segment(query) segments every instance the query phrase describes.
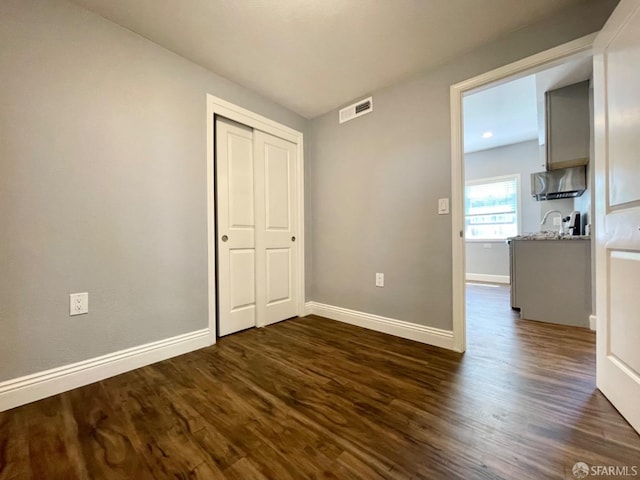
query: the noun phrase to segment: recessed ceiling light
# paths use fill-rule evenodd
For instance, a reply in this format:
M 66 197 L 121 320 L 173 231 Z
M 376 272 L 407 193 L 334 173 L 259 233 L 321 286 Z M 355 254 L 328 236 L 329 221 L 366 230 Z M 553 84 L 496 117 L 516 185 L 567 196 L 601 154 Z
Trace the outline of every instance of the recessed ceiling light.
M 487 131 L 482 134 L 482 138 L 487 139 L 493 137 L 493 133 L 491 131 Z

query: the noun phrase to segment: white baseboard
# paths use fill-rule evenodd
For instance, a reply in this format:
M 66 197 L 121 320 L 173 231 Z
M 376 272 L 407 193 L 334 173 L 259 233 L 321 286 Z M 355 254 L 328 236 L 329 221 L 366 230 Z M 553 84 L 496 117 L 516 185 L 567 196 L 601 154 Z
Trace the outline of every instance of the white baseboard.
M 311 302 L 305 302 L 304 307 L 304 316 L 307 316 L 313 314 L 311 306 Z
M 141 367 L 202 348 L 210 345 L 209 328 L 134 347 L 76 363 L 6 381 L 0 382 L 0 412 L 76 388 Z
M 592 331 L 596 331 L 597 325 L 597 317 L 594 315 L 590 315 L 589 318 L 589 327 Z
M 367 313 L 347 309 L 315 302 L 307 302 L 305 306 L 307 311 L 312 314 L 377 331 L 435 346 L 447 349 L 454 350 L 454 339 L 452 331 L 439 329 L 398 320 Z
M 466 273 L 466 281 L 479 282 L 493 283 L 504 284 L 510 284 L 510 275 L 498 275 L 486 274 Z

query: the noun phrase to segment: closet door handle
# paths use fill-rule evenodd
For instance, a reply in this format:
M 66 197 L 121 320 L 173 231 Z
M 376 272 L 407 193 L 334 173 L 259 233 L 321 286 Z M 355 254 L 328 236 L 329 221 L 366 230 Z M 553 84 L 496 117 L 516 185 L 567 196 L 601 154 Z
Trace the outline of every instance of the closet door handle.
M 292 236 L 291 239 L 292 242 L 295 242 L 296 241 L 296 237 L 294 236 Z
M 223 235 L 221 238 L 221 239 L 223 242 L 227 242 L 228 241 L 228 237 L 227 235 Z

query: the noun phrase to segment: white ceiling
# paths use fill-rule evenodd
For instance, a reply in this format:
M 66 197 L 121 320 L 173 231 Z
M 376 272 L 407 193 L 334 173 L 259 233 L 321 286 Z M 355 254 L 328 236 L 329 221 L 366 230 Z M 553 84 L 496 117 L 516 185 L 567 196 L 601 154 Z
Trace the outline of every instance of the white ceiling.
M 420 72 L 552 14 L 558 10 L 579 3 L 583 0 L 238 0 L 71 0 L 235 82 L 259 93 L 308 118 L 313 118 L 383 87 Z
M 464 149 L 466 153 L 517 143 L 538 138 L 538 113 L 535 74 L 513 81 L 467 96 L 463 98 L 464 140 Z M 491 132 L 493 136 L 489 138 L 483 138 L 484 132 Z
M 592 56 L 580 56 L 564 63 L 528 76 L 468 95 L 463 98 L 464 142 L 465 153 L 494 148 L 530 140 L 538 139 L 540 145 L 545 144 L 545 132 L 544 113 L 545 107 L 544 92 L 589 79 L 592 73 Z M 483 138 L 484 132 L 492 132 L 492 137 Z

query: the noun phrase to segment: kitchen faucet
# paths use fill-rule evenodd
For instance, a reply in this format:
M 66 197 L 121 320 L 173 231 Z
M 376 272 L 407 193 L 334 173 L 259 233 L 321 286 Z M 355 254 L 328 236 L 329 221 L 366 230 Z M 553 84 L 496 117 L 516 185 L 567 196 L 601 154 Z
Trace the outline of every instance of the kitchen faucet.
M 540 225 L 544 225 L 546 222 L 548 218 L 552 213 L 556 213 L 560 216 L 561 220 L 559 228 L 559 235 L 561 236 L 564 234 L 562 222 L 563 216 L 561 212 L 557 210 L 549 210 L 544 214 L 543 218 L 540 223 Z

